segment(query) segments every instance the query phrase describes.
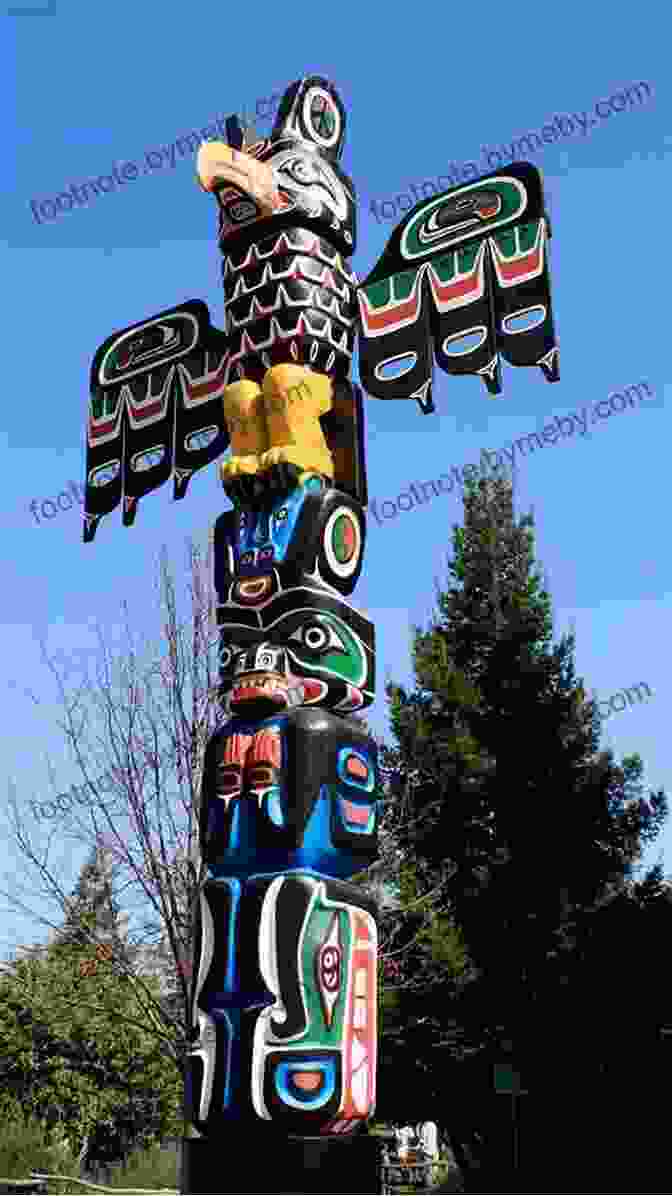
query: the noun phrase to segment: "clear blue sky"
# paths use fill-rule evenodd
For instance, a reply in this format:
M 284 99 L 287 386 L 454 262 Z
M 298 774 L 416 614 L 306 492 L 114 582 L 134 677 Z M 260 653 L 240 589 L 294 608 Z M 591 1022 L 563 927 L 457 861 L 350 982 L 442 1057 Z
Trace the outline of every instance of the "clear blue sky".
M 324 73 L 338 85 L 350 112 L 344 166 L 359 190 L 359 242 L 353 266 L 363 278 L 383 249 L 394 223 L 377 221 L 370 207 L 470 160 L 487 172 L 482 150 L 496 149 L 575 112 L 596 120 L 587 133 L 555 134 L 531 159 L 543 169 L 553 227 L 551 260 L 562 379 L 551 387 L 537 371 L 504 368 L 504 395 L 492 400 L 479 380 L 436 377 L 436 415 L 422 417 L 415 403 L 367 402 L 369 490 L 378 504 L 498 448 L 645 379 L 655 393 L 645 401 L 518 461 L 518 510 L 533 508 L 537 523 L 537 557 L 547 572 L 558 634 L 575 625 L 578 673 L 603 699 L 638 682 L 648 682 L 654 697 L 604 722 L 603 742 L 617 753 L 642 752 L 649 787 L 672 789 L 669 748 L 671 568 L 669 498 L 672 389 L 669 377 L 667 184 L 671 147 L 668 21 L 658 0 L 620 8 L 605 3 L 484 9 L 428 1 L 419 9 L 346 4 L 327 13 L 301 1 L 254 11 L 195 0 L 187 7 L 119 1 L 111 7 L 53 0 L 51 15 L 1 16 L 3 128 L 3 278 L 6 379 L 2 421 L 4 510 L 2 616 L 0 838 L 5 837 L 5 777 L 16 779 L 20 803 L 51 796 L 46 760 L 50 754 L 59 792 L 81 779 L 69 766 L 56 725 L 59 710 L 39 653 L 42 638 L 54 653 L 89 652 L 92 617 L 113 625 L 124 597 L 154 632 L 154 560 L 164 540 L 178 562 L 186 534 L 202 531 L 226 505 L 213 464 L 195 478 L 186 501 L 173 505 L 169 486 L 142 502 L 134 529 L 122 529 L 119 511 L 102 523 L 94 545 L 82 544 L 79 506 L 37 524 L 29 508 L 84 477 L 83 435 L 91 354 L 112 331 L 189 298 L 204 298 L 217 324 L 223 309 L 214 202 L 195 185 L 193 154 L 144 175 L 144 155 L 245 106 L 250 109 L 306 72 Z M 378 527 L 371 517 L 366 573 L 354 597 L 377 623 L 379 698 L 372 711 L 375 731 L 385 732 L 385 676 L 409 679 L 409 624 L 426 620 L 461 503 L 453 491 Z M 138 163 L 141 174 L 84 205 L 37 224 L 29 206 L 130 163 Z M 16 942 L 40 941 L 46 932 L 30 919 L 0 911 L 0 957 Z M 63 875 L 74 883 L 84 855 L 51 824 Z M 11 871 L 27 883 L 10 849 L 0 841 L 0 886 Z M 644 81 L 641 102 L 609 99 Z M 662 836 L 666 871 L 672 871 L 672 828 Z M 12 0 L 14 10 L 49 7 L 44 0 Z

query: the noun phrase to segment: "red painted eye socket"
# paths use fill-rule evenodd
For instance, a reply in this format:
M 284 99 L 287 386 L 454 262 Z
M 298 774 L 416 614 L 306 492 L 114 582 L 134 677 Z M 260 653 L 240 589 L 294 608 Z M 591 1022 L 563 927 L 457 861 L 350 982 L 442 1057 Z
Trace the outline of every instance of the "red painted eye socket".
M 324 1077 L 321 1072 L 311 1071 L 294 1071 L 291 1077 L 293 1086 L 304 1092 L 316 1093 L 322 1085 Z
M 353 777 L 365 780 L 368 778 L 368 770 L 365 764 L 357 757 L 353 755 L 348 757 L 345 764 L 346 772 Z
M 367 805 L 361 805 L 353 803 L 346 799 L 342 799 L 342 805 L 348 822 L 359 827 L 366 827 L 370 817 L 371 807 Z

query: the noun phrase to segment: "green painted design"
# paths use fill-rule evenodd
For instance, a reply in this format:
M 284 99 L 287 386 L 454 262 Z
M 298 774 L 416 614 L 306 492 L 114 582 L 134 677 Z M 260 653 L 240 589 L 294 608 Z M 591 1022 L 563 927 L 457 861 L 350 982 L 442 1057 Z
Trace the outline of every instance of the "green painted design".
M 393 274 L 390 278 L 374 283 L 363 289 L 370 304 L 373 309 L 384 307 L 391 301 L 399 301 L 408 298 L 412 291 L 417 275 L 417 268 Z
M 461 276 L 472 271 L 481 248 L 481 243 L 476 243 L 444 255 L 431 263 L 433 269 L 443 285 L 453 280 L 458 272 Z
M 310 1046 L 334 1047 L 341 1044 L 345 1022 L 348 967 L 352 951 L 353 935 L 348 911 L 339 908 L 325 897 L 318 895 L 311 911 L 303 943 L 301 960 L 304 995 L 309 1018 L 308 1036 L 301 1041 L 301 1051 Z M 316 962 L 320 948 L 328 935 L 335 909 L 339 920 L 339 936 L 341 951 L 340 991 L 333 1008 L 332 1023 L 330 1029 L 326 1024 L 319 988 Z
M 466 273 L 471 271 L 475 264 L 481 248 L 481 243 L 477 242 L 456 251 L 456 254 L 460 273 Z
M 354 552 L 355 544 L 355 529 L 352 521 L 348 516 L 342 515 L 337 519 L 333 529 L 333 551 L 338 562 L 344 564 L 351 560 Z
M 312 124 L 318 135 L 324 138 L 328 138 L 332 136 L 335 128 L 335 117 L 333 112 L 326 106 L 321 98 L 317 97 L 311 103 L 310 116 Z
M 306 614 L 296 632 L 289 637 L 288 647 L 299 663 L 311 671 L 315 670 L 320 674 L 325 673 L 344 680 L 359 687 L 366 679 L 367 669 L 365 650 L 359 639 L 353 634 L 345 623 L 330 612 L 319 612 L 319 614 Z M 310 628 L 316 624 L 322 626 L 329 633 L 330 643 L 318 654 L 308 651 L 301 638 L 303 628 Z M 284 620 L 279 620 L 276 627 L 277 636 Z M 291 612 L 286 619 L 295 622 L 296 616 Z
M 94 421 L 105 417 L 109 417 L 115 414 L 118 404 L 118 398 L 108 393 L 99 396 L 93 397 L 91 401 L 91 410 Z
M 508 258 L 513 258 L 520 252 L 527 252 L 533 249 L 541 222 L 537 220 L 517 226 L 518 238 L 512 228 L 493 235 L 493 239 L 501 253 Z
M 477 183 L 450 191 L 437 199 L 427 202 L 412 218 L 402 234 L 400 245 L 400 253 L 407 260 L 436 254 L 442 245 L 486 233 L 489 227 L 496 226 L 522 212 L 526 201 L 525 188 L 501 178 Z M 423 244 L 419 236 L 420 230 L 425 227 L 428 220 L 432 213 L 449 204 L 452 198 L 457 197 L 461 199 L 471 192 L 495 192 L 501 198 L 502 206 L 498 214 L 489 219 L 485 218 L 470 230 L 446 227 L 444 237 L 435 236 L 430 243 Z
M 359 641 L 350 631 L 345 623 L 333 615 L 323 614 L 320 620 L 332 626 L 343 643 L 345 650 L 345 654 L 340 650 L 328 652 L 320 658 L 319 665 L 321 669 L 327 669 L 333 674 L 356 685 L 362 684 L 366 676 L 366 662 L 363 648 Z

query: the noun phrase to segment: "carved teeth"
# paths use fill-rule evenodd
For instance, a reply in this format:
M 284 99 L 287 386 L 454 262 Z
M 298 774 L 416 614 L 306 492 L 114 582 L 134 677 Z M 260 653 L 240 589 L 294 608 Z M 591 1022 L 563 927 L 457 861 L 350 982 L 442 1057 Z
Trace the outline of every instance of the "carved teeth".
M 287 684 L 284 679 L 269 677 L 262 675 L 256 675 L 238 679 L 235 683 L 235 692 L 239 693 L 244 690 L 253 689 L 260 689 L 271 694 L 277 691 L 285 693 L 287 690 Z

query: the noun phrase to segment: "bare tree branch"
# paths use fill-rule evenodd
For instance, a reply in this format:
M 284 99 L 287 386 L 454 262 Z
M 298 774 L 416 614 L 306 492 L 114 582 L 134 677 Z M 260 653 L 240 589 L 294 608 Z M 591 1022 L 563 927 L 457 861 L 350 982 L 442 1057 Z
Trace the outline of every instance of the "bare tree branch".
M 122 609 L 123 646 L 112 649 L 101 627 L 97 631 L 100 652 L 94 681 L 89 677 L 69 691 L 53 660 L 42 652 L 57 684 L 64 716 L 58 723 L 83 782 L 86 805 L 67 811 L 56 826 L 28 828 L 29 816 L 12 797 L 13 833 L 30 882 L 24 893 L 13 875 L 10 891 L 0 890 L 14 908 L 27 912 L 56 933 L 60 924 L 29 908 L 20 897 L 46 897 L 66 919 L 73 905 L 66 891 L 74 879 L 58 877 L 49 858 L 54 839 L 105 848 L 115 868 L 115 899 L 123 892 L 126 909 L 133 909 L 136 925 L 126 941 L 113 944 L 113 966 L 133 984 L 139 1008 L 151 1024 L 160 1042 L 179 1054 L 187 1047 L 189 984 L 185 964 L 190 958 L 195 913 L 207 872 L 199 847 L 200 790 L 206 744 L 221 717 L 218 699 L 218 661 L 211 547 L 204 557 L 197 544 L 188 543 L 188 610 L 184 612 L 165 549 L 161 555 L 156 585 L 161 624 L 155 643 L 134 635 L 128 602 Z M 172 991 L 177 984 L 183 1011 L 178 1017 L 148 987 L 135 960 L 156 947 L 159 938 L 164 946 Z M 102 941 L 99 928 L 81 927 L 82 936 L 94 948 Z M 100 780 L 101 772 L 112 785 L 111 803 Z

